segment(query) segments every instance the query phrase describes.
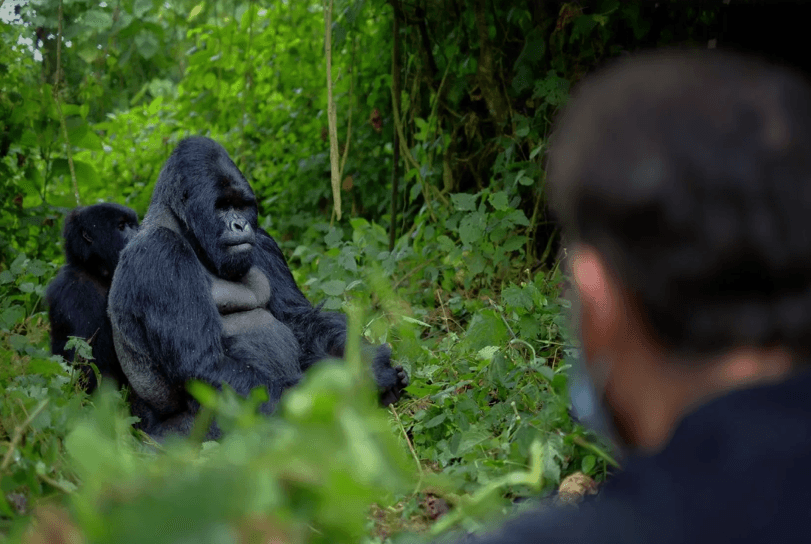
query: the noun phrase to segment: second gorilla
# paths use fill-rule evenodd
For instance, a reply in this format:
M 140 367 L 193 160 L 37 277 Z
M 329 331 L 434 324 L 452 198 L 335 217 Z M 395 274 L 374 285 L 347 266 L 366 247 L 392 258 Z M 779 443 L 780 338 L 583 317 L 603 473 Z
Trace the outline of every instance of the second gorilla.
M 136 394 L 148 405 L 150 413 L 142 416 L 141 428 L 157 438 L 173 432 L 188 433 L 199 406 L 186 391 L 186 382 L 196 379 L 218 387 L 226 383 L 242 396 L 258 386 L 266 387 L 271 398 L 261 409 L 269 414 L 285 389 L 297 382 L 308 367 L 325 358 L 343 357 L 346 338 L 346 316 L 324 311 L 314 307 L 299 290 L 277 243 L 257 225 L 257 204 L 248 182 L 221 146 L 210 139 L 197 137 L 181 141 L 161 171 L 141 230 L 122 252 L 109 295 L 109 309 L 115 345 L 123 370 Z M 391 368 L 389 346 L 378 346 L 371 363 L 384 405 L 397 400 L 409 379 L 401 367 Z

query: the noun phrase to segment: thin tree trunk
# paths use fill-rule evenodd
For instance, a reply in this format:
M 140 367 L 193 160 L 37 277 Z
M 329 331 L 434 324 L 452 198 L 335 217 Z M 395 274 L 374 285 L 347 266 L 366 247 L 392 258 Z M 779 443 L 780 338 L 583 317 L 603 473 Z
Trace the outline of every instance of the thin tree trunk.
M 394 130 L 393 153 L 392 185 L 391 199 L 389 251 L 393 251 L 395 243 L 397 227 L 399 170 L 399 165 L 400 153 L 399 146 L 400 144 L 397 130 Z M 399 101 L 401 90 L 399 57 L 400 56 L 399 20 L 397 10 L 394 11 L 393 32 L 392 75 L 392 82 L 393 96 L 392 107 L 399 110 Z

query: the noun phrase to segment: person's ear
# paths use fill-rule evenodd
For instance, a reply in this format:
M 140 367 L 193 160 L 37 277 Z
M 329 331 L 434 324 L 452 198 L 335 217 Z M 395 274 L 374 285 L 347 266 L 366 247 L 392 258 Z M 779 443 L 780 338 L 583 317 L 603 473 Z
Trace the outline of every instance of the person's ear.
M 616 318 L 617 302 L 614 287 L 603 260 L 593 249 L 587 246 L 581 246 L 575 248 L 570 254 L 570 265 L 573 282 L 581 304 L 582 318 L 589 321 L 588 325 L 594 334 L 607 334 L 612 324 L 612 320 Z

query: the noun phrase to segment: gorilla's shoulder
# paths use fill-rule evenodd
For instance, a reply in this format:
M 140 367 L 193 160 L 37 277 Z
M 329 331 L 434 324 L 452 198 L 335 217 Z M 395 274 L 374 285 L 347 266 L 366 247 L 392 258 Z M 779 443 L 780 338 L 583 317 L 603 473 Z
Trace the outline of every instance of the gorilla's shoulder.
M 125 248 L 122 253 L 117 273 L 123 270 L 128 272 L 130 276 L 148 277 L 150 272 L 167 273 L 166 265 L 175 268 L 198 268 L 199 264 L 192 247 L 180 234 L 162 226 L 150 226 L 140 231 Z M 161 263 L 164 268 L 160 271 L 156 269 L 157 263 Z
M 93 276 L 80 268 L 70 265 L 66 265 L 61 267 L 54 278 L 47 287 L 46 294 L 55 292 L 67 289 L 73 291 L 90 290 L 97 291 L 103 295 L 106 295 L 106 291 Z
M 282 256 L 283 254 L 275 239 L 262 228 L 257 229 L 258 237 L 257 235 L 258 242 L 260 247 L 266 251 L 268 251 L 276 255 Z
M 59 269 L 56 275 L 46 288 L 46 299 L 50 301 L 56 298 L 59 293 L 65 290 L 69 290 L 70 284 L 75 277 L 75 273 L 69 265 L 65 265 Z
M 176 255 L 179 251 L 181 255 L 192 257 L 194 253 L 192 248 L 182 235 L 168 228 L 161 226 L 150 226 L 140 231 L 126 247 L 123 253 L 132 254 L 153 255 L 165 252 Z

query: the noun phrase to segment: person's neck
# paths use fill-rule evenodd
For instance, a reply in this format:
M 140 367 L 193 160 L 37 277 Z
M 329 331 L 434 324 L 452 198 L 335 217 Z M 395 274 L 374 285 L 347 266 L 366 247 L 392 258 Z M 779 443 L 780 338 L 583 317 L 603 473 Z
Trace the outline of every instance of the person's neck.
M 767 350 L 751 348 L 740 348 L 706 361 L 681 361 L 659 355 L 649 350 L 645 353 L 638 353 L 630 359 L 635 363 L 626 367 L 634 376 L 624 376 L 620 369 L 612 373 L 611 380 L 633 380 L 635 387 L 628 387 L 628 383 L 619 388 L 609 382 L 607 394 L 609 401 L 614 409 L 621 436 L 632 446 L 647 452 L 659 451 L 666 445 L 682 418 L 707 402 L 735 390 L 747 388 L 762 384 L 783 381 L 793 370 L 792 358 L 787 351 L 776 349 Z M 622 391 L 623 398 L 616 398 L 618 390 Z M 618 407 L 626 406 L 625 411 Z

